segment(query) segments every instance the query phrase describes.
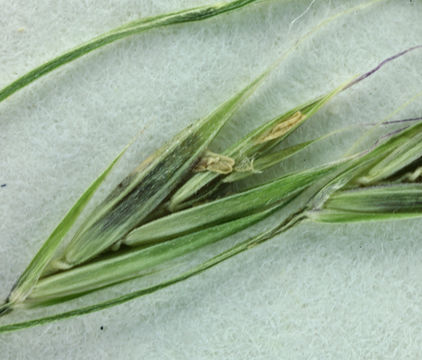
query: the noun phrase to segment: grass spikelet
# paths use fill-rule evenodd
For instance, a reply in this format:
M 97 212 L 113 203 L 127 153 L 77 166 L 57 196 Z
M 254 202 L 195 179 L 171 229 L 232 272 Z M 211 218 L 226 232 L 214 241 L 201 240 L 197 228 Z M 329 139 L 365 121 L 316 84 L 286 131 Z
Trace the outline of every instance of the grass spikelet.
M 59 262 L 71 267 L 91 259 L 117 243 L 133 229 L 144 221 L 180 183 L 191 170 L 206 150 L 211 142 L 234 113 L 253 92 L 268 74 L 268 70 L 242 90 L 224 103 L 210 115 L 195 123 L 179 134 L 169 143 L 164 146 L 142 164 L 114 190 L 106 200 L 95 209 L 66 248 L 63 257 Z

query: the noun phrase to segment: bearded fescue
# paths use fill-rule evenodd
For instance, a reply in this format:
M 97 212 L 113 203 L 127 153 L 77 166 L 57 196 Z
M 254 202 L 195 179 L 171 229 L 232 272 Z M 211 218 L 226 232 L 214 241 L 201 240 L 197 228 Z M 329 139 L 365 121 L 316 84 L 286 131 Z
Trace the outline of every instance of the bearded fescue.
M 409 51 L 399 53 L 366 73 L 339 86 L 332 91 L 307 101 L 263 123 L 220 153 L 212 151 L 213 142 L 227 123 L 285 57 L 302 41 L 329 22 L 352 11 L 361 9 L 381 0 L 375 0 L 339 13 L 323 21 L 297 41 L 295 45 L 260 75 L 207 116 L 193 123 L 149 157 L 118 185 L 84 220 L 71 239 L 65 243 L 65 237 L 95 192 L 125 152 L 125 148 L 83 194 L 46 241 L 17 282 L 0 311 L 5 313 L 14 309 L 54 305 L 137 278 L 173 268 L 175 260 L 245 229 L 276 213 L 278 219 L 275 225 L 255 236 L 244 239 L 216 255 L 167 280 L 96 304 L 43 318 L 0 327 L 0 332 L 7 332 L 105 309 L 156 291 L 194 276 L 238 254 L 266 241 L 304 221 L 335 223 L 413 218 L 421 215 L 422 188 L 416 181 L 421 173 L 422 141 L 422 122 L 400 129 L 381 139 L 374 139 L 373 146 L 335 161 L 300 171 L 289 173 L 243 190 L 230 186 L 234 183 L 259 174 L 337 133 L 327 134 L 280 149 L 276 148 L 338 94 L 365 79 L 384 65 Z M 126 36 L 156 27 L 204 19 L 243 7 L 258 0 L 244 0 L 172 13 L 134 22 L 112 31 L 34 70 L 0 92 L 0 101 L 44 74 L 101 46 Z

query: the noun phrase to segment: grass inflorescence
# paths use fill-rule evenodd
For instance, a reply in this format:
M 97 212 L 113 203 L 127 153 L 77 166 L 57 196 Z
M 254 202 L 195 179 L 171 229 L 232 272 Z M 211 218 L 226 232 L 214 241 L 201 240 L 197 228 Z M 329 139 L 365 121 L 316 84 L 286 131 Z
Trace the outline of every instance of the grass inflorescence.
M 422 123 L 407 118 L 399 123 L 413 123 L 375 141 L 372 147 L 349 154 L 334 162 L 280 176 L 245 190 L 237 190 L 232 184 L 265 171 L 336 133 L 329 134 L 281 149 L 277 147 L 337 95 L 364 80 L 389 62 L 421 47 L 415 46 L 386 59 L 373 69 L 337 87 L 330 92 L 309 100 L 265 122 L 220 153 L 211 151 L 212 143 L 226 124 L 291 50 L 285 54 L 260 75 L 222 104 L 210 114 L 189 126 L 149 157 L 121 182 L 84 220 L 69 242 L 64 239 L 94 194 L 126 150 L 127 146 L 82 195 L 49 237 L 18 280 L 5 303 L 0 306 L 0 313 L 6 313 L 15 309 L 54 305 L 139 277 L 160 271 L 163 265 L 247 228 L 282 209 L 287 209 L 276 225 L 255 236 L 242 241 L 211 258 L 165 281 L 89 306 L 25 322 L 0 326 L 0 332 L 7 332 L 105 309 L 156 291 L 194 276 L 293 227 L 303 221 L 326 222 L 330 223 L 385 220 L 417 217 L 422 215 L 422 188 L 418 181 L 422 175 Z M 118 39 L 156 27 L 205 19 L 257 2 L 253 0 L 238 0 L 227 3 L 172 13 L 132 22 L 97 38 L 39 67 L 0 91 L 0 101 L 46 73 L 95 49 Z M 380 1 L 375 0 L 340 13 L 323 21 L 298 41 L 292 49 L 323 26 L 341 16 Z M 385 126 L 394 125 L 394 121 L 384 122 Z

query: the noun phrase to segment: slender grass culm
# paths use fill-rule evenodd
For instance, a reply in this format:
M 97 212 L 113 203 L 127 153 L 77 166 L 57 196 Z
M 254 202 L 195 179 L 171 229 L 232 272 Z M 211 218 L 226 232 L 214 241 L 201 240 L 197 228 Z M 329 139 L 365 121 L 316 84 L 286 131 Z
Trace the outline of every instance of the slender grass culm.
M 214 256 L 157 284 L 76 309 L 18 323 L 0 325 L 0 332 L 9 332 L 102 310 L 154 292 L 194 276 L 305 221 L 320 223 L 344 223 L 411 218 L 422 216 L 422 188 L 418 182 L 422 173 L 422 123 L 416 122 L 395 130 L 369 147 L 346 155 L 340 159 L 303 170 L 290 172 L 244 190 L 231 185 L 266 171 L 329 137 L 336 136 L 336 131 L 279 149 L 292 134 L 339 94 L 358 84 L 395 59 L 421 47 L 416 45 L 381 62 L 377 67 L 338 86 L 331 91 L 310 99 L 266 121 L 220 152 L 211 151 L 212 143 L 226 125 L 279 64 L 304 41 L 324 26 L 340 17 L 382 1 L 374 0 L 341 12 L 324 20 L 301 38 L 267 69 L 205 117 L 191 124 L 149 157 L 126 177 L 90 214 L 83 214 L 83 221 L 69 241 L 66 237 L 90 200 L 128 148 L 124 149 L 82 195 L 45 242 L 18 280 L 0 309 L 0 314 L 5 315 L 12 311 L 60 304 L 99 290 L 160 271 L 165 266 L 172 268 L 174 261 L 249 227 L 282 210 L 286 210 L 274 226 L 255 236 L 243 240 Z M 186 10 L 135 21 L 98 37 L 31 71 L 0 91 L 0 102 L 47 73 L 100 47 L 127 36 L 158 27 L 202 20 L 244 7 L 263 0 L 238 0 L 217 5 Z

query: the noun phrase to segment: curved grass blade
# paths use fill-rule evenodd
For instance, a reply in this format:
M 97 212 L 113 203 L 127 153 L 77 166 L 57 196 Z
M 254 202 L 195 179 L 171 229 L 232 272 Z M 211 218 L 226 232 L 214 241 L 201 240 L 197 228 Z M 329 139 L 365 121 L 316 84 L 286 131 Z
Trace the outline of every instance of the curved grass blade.
M 53 257 L 62 240 L 71 228 L 98 188 L 103 182 L 114 166 L 127 150 L 131 143 L 130 142 L 111 163 L 101 175 L 93 182 L 72 207 L 45 242 L 18 280 L 13 289 L 9 297 L 8 302 L 12 304 L 24 301 Z
M 30 71 L 2 89 L 0 91 L 0 102 L 4 100 L 19 90 L 52 71 L 99 48 L 111 43 L 129 36 L 137 34 L 147 30 L 172 25 L 203 20 L 228 12 L 232 11 L 262 0 L 236 0 L 230 2 L 188 9 L 136 20 L 112 30 L 76 47 Z

